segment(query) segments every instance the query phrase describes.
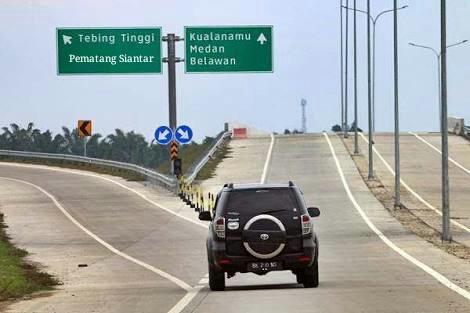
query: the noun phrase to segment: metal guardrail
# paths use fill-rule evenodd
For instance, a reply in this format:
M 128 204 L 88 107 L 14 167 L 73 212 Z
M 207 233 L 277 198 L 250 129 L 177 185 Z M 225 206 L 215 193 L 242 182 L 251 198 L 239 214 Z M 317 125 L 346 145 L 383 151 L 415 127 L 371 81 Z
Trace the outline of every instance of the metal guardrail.
M 464 133 L 468 136 L 470 136 L 470 126 L 464 126 L 463 129 L 464 129 Z
M 197 163 L 190 168 L 186 174 L 186 182 L 191 183 L 193 182 L 199 172 L 211 158 L 218 148 L 223 144 L 225 140 L 231 136 L 231 132 L 222 132 L 218 137 L 215 142 L 212 146 Z
M 131 171 L 142 175 L 152 182 L 162 185 L 172 190 L 177 190 L 178 186 L 178 181 L 176 178 L 166 175 L 157 172 L 140 166 L 128 163 L 73 155 L 33 152 L 5 150 L 0 150 L 0 156 L 47 159 L 63 160 L 106 166 Z M 196 164 L 192 166 L 186 175 L 187 177 L 186 181 L 192 182 L 199 172 L 210 159 L 215 152 L 231 134 L 230 132 L 222 132 L 217 138 L 211 147 L 201 158 Z
M 62 154 L 43 153 L 35 152 L 18 151 L 4 150 L 0 150 L 0 156 L 47 159 L 64 160 L 99 165 L 128 170 L 143 175 L 148 179 L 154 182 L 162 185 L 174 191 L 178 183 L 176 179 L 174 178 L 157 172 L 140 166 L 128 163 L 114 161 L 101 159 L 91 158 L 81 156 Z

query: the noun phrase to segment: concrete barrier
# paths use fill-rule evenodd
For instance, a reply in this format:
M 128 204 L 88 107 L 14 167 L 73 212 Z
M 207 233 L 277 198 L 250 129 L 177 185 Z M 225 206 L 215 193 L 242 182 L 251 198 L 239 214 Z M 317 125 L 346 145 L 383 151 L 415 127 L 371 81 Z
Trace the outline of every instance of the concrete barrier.
M 247 128 L 233 128 L 232 133 L 234 134 L 232 135 L 234 139 L 243 139 L 247 138 Z
M 255 138 L 258 137 L 265 137 L 270 135 L 270 132 L 268 132 L 248 126 L 248 125 L 236 122 L 229 122 L 227 126 L 228 130 L 232 132 L 233 139 Z
M 451 133 L 458 135 L 464 135 L 465 133 L 464 131 L 465 123 L 463 118 L 452 117 L 448 117 L 448 132 Z

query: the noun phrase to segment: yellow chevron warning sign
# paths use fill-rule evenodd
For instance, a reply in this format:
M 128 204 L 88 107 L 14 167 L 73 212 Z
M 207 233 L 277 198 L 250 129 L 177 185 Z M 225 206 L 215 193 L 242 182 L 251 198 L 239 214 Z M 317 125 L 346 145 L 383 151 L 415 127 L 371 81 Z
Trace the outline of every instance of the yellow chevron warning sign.
M 92 136 L 92 121 L 90 120 L 79 120 L 78 123 L 77 127 L 78 133 L 80 138 L 91 136 Z
M 170 152 L 171 160 L 174 160 L 178 158 L 178 154 L 179 148 L 178 143 L 176 141 L 172 141 L 171 144 Z

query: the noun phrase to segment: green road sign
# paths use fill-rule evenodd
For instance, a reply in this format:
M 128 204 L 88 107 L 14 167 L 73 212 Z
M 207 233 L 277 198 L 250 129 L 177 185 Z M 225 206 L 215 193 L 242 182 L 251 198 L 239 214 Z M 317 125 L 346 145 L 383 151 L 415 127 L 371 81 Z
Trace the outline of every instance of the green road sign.
M 221 73 L 236 72 L 273 72 L 272 31 L 272 26 L 243 26 L 211 27 L 207 26 L 195 27 L 185 27 L 185 69 L 186 73 L 210 73 L 217 72 Z
M 58 74 L 132 74 L 161 73 L 162 64 L 161 51 L 161 28 L 57 28 L 57 58 Z

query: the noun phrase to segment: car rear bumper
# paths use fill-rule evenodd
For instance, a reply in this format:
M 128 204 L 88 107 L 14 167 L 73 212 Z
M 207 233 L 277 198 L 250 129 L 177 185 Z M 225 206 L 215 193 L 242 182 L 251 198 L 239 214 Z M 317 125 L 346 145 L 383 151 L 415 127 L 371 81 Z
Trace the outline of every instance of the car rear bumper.
M 228 255 L 225 250 L 225 245 L 222 243 L 217 244 L 207 253 L 211 254 L 209 259 L 212 260 L 211 265 L 220 271 L 229 272 L 233 273 L 238 272 L 244 273 L 249 272 L 254 272 L 248 270 L 248 263 L 253 262 L 280 262 L 282 267 L 278 270 L 296 270 L 306 268 L 312 265 L 316 257 L 318 246 L 313 240 L 304 240 L 303 252 L 286 254 L 282 253 L 275 257 L 268 259 L 260 259 L 250 255 L 242 256 L 238 256 Z

